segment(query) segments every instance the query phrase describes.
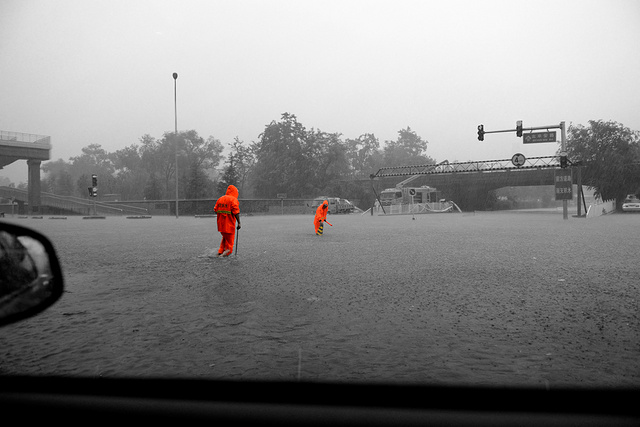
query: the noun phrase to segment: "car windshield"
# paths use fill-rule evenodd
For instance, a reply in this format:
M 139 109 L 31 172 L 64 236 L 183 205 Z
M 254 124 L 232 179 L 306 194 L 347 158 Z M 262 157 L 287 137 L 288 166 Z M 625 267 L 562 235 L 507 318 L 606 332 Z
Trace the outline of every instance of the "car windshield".
M 39 315 L 1 328 L 0 375 L 167 378 L 547 387 L 640 387 L 640 282 L 637 278 L 639 209 L 621 206 L 628 194 L 640 195 L 638 5 L 624 0 L 583 2 L 421 1 L 127 1 L 3 1 L 0 7 L 0 73 L 3 77 L 0 130 L 0 221 L 31 227 L 51 239 L 60 259 L 66 287 L 60 301 Z M 330 199 L 327 214 L 317 208 Z

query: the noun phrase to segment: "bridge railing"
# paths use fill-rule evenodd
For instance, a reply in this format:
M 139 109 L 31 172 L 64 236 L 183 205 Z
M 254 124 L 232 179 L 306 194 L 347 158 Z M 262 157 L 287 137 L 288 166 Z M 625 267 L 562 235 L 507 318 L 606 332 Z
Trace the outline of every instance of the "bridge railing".
M 50 144 L 50 136 L 13 132 L 3 131 L 0 130 L 0 141 L 5 142 L 35 143 L 44 144 Z
M 559 166 L 558 156 L 542 156 L 540 157 L 531 157 L 526 159 L 523 165 L 517 167 L 513 164 L 512 159 L 492 160 L 445 163 L 434 165 L 415 165 L 380 168 L 371 178 L 417 175 L 438 174 L 446 174 L 470 172 L 479 172 L 505 170 L 514 170 L 544 168 L 554 168 Z

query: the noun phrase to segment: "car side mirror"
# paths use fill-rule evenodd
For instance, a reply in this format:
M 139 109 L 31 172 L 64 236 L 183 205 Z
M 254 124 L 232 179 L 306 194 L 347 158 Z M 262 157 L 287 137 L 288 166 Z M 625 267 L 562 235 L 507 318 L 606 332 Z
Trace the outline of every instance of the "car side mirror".
M 61 268 L 54 248 L 49 239 L 34 230 L 8 223 L 0 222 L 0 326 L 12 323 L 16 321 L 34 316 L 49 307 L 60 298 L 63 292 L 63 278 Z

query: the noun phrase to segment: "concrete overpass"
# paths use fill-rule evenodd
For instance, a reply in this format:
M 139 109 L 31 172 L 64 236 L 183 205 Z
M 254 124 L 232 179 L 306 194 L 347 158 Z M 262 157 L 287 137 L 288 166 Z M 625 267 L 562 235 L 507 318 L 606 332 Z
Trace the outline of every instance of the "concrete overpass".
M 0 131 L 0 169 L 18 160 L 27 160 L 28 170 L 28 200 L 29 212 L 34 213 L 39 212 L 41 204 L 40 167 L 42 161 L 50 160 L 50 154 L 51 146 L 50 137 L 46 136 L 14 132 Z

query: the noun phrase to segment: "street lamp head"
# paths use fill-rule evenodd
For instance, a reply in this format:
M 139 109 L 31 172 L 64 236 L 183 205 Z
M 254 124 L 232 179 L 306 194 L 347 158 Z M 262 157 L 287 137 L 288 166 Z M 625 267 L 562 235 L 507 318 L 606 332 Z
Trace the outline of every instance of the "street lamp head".
M 177 80 L 178 74 L 174 72 L 173 75 L 174 80 Z

